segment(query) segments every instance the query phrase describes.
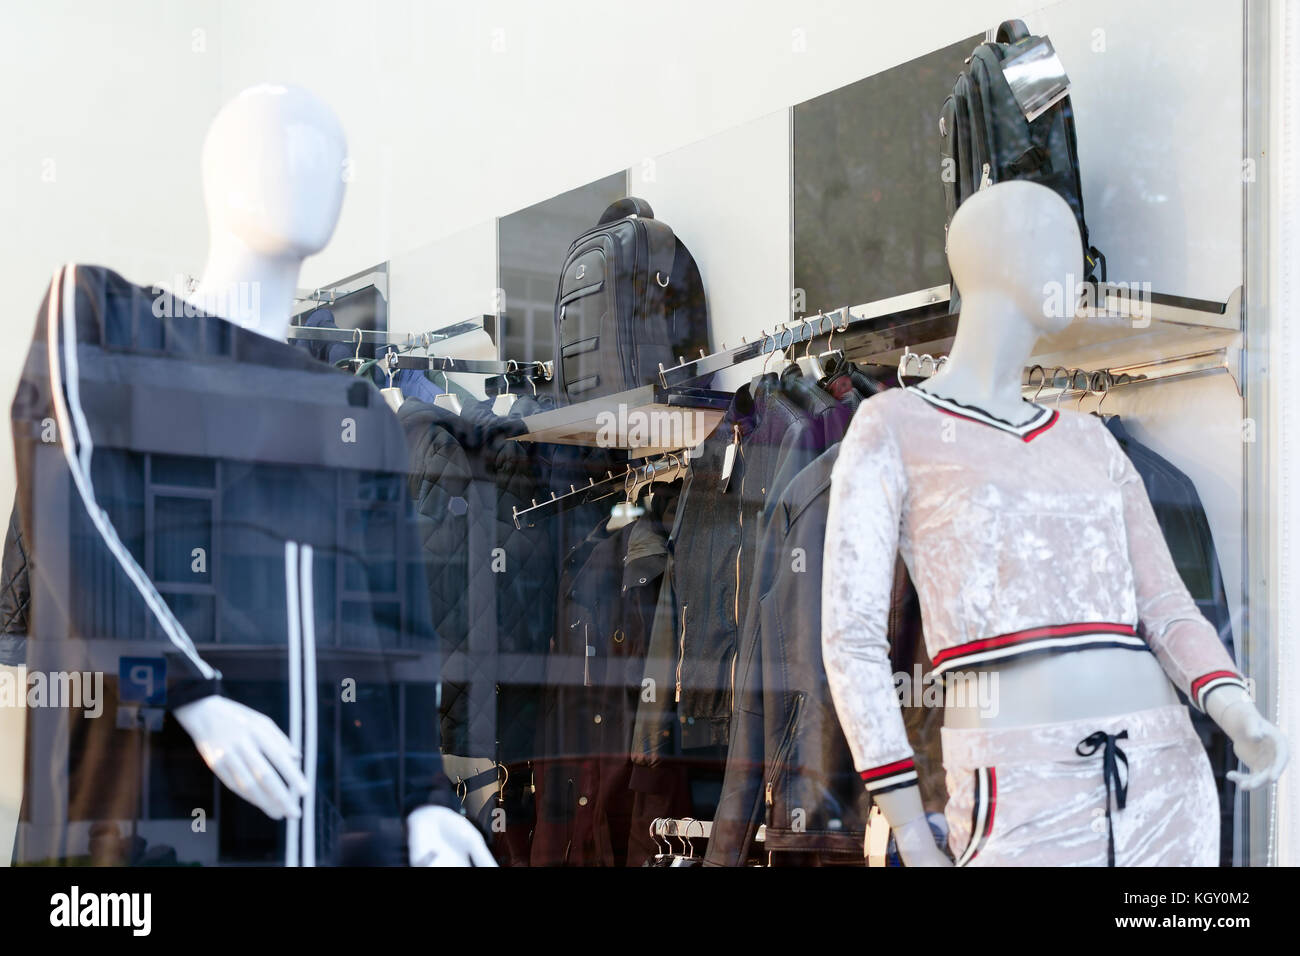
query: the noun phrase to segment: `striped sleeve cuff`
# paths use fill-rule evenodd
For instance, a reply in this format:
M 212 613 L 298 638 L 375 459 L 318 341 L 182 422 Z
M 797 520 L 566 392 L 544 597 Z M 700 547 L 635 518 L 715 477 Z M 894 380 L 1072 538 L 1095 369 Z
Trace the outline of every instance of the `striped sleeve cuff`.
M 905 759 L 861 771 L 860 774 L 869 793 L 873 796 L 910 786 L 917 786 L 918 778 L 913 759 L 909 757 Z
M 1235 686 L 1243 690 L 1247 689 L 1244 679 L 1237 672 L 1226 670 L 1218 670 L 1202 675 L 1191 682 L 1189 696 L 1197 708 L 1204 713 L 1206 699 L 1213 691 L 1225 686 Z

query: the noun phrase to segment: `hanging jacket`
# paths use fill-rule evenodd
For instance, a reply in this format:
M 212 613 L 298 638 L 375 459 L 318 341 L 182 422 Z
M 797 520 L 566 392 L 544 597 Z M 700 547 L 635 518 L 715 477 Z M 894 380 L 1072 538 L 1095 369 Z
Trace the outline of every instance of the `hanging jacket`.
M 1229 655 L 1235 657 L 1231 618 L 1214 542 L 1205 511 L 1194 484 L 1188 476 L 1166 459 L 1131 436 L 1117 415 L 1105 419 L 1108 428 L 1130 460 L 1141 479 L 1174 562 L 1198 609 L 1216 629 Z
M 831 472 L 839 450 L 835 445 L 797 475 L 780 497 L 759 548 L 737 684 L 738 703 L 729 746 L 725 782 L 705 860 L 708 865 L 743 866 L 753 849 L 758 826 L 766 825 L 763 852 L 805 854 L 799 860 L 863 863 L 869 797 L 863 789 L 829 694 L 820 643 L 820 587 Z M 901 560 L 897 563 L 888 624 L 895 670 L 911 679 L 930 668 L 920 636 L 919 605 Z M 904 709 L 927 808 L 941 809 L 945 800 L 938 732 L 943 706 L 922 707 L 919 700 Z
M 638 767 L 655 768 L 666 754 L 709 746 L 726 747 L 733 704 L 737 639 L 743 623 L 756 545 L 767 514 L 784 484 L 842 434 L 853 408 L 811 383 L 793 366 L 782 373 L 768 373 L 741 387 L 721 420 L 693 456 L 671 540 L 670 572 L 665 578 L 647 663 L 647 678 L 671 691 L 641 704 L 632 754 Z M 643 786 L 658 786 L 643 776 Z
M 694 460 L 672 537 L 675 621 L 665 623 L 678 636 L 674 689 L 682 747 L 726 744 L 734 702 L 736 642 L 753 566 L 754 547 L 769 491 L 787 454 L 810 447 L 808 415 L 783 393 L 777 373 L 763 374 L 754 388 L 742 387 L 702 454 Z M 729 453 L 732 461 L 729 475 L 724 464 Z
M 27 708 L 27 775 L 14 859 L 28 863 L 185 861 L 275 864 L 405 863 L 404 817 L 419 805 L 455 803 L 441 768 L 434 713 L 439 670 L 407 495 L 405 442 L 393 416 L 372 386 L 330 369 L 295 349 L 131 284 L 106 269 L 70 265 L 57 274 L 41 311 L 12 409 L 21 535 L 27 551 L 30 598 L 25 659 L 30 674 L 84 675 L 81 699 Z M 310 789 L 300 821 L 274 821 L 215 783 L 187 735 L 170 716 L 174 708 L 217 692 L 271 717 L 301 749 Z M 140 789 L 144 754 L 149 760 L 148 801 Z M 85 692 L 101 674 L 106 700 Z
M 404 397 L 429 402 L 445 391 L 431 381 L 424 372 L 414 369 L 399 369 L 392 375 L 392 386 L 398 388 Z M 334 365 L 355 355 L 358 349 L 355 344 L 305 339 L 293 340 L 294 346 L 307 352 L 319 360 Z M 337 329 L 335 317 L 330 309 L 322 307 L 312 311 L 299 323 L 302 327 L 332 329 Z M 387 374 L 377 365 L 371 365 L 368 379 L 378 386 L 388 385 Z
M 1142 482 L 1173 561 L 1197 608 L 1215 628 L 1229 656 L 1236 659 L 1230 612 L 1213 538 L 1206 514 L 1195 486 L 1190 478 L 1169 461 L 1131 436 L 1117 415 L 1104 419 L 1106 425 L 1132 463 Z M 1230 739 L 1209 717 L 1193 708 L 1192 721 L 1207 750 L 1218 788 L 1221 812 L 1221 865 L 1230 866 L 1233 860 L 1235 805 L 1235 790 L 1225 774 L 1236 767 L 1236 760 Z
M 532 844 L 531 865 L 584 865 L 621 866 L 628 863 L 628 838 L 633 829 L 633 794 L 628 786 L 632 767 L 629 750 L 655 605 L 667 558 L 666 534 L 661 518 L 663 503 L 657 500 L 658 508 L 612 533 L 603 523 L 566 556 L 562 564 L 555 636 L 548 659 L 539 751 L 545 755 L 534 763 L 537 817 Z M 656 499 L 671 493 L 656 490 Z
M 512 440 L 526 430 L 523 418 L 537 409 L 532 398 L 519 398 L 507 416 L 495 415 L 490 401 L 464 403 L 461 414 L 409 398 L 397 412 L 411 447 L 410 483 L 426 565 L 433 622 L 443 641 L 442 739 L 446 752 L 510 762 L 532 757 L 543 659 L 553 631 L 556 574 L 549 526 L 523 530 L 514 527 L 513 510 L 540 496 L 543 465 L 533 445 Z

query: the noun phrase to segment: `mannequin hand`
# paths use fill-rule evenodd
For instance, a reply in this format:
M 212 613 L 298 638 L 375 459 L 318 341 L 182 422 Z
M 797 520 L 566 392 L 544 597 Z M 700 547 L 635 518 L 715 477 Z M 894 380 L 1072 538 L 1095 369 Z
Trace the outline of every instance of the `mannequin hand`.
M 922 815 L 899 827 L 892 829 L 897 849 L 905 867 L 953 867 L 953 861 L 938 847 L 926 816 Z
M 1232 741 L 1237 755 L 1250 770 L 1247 774 L 1236 770 L 1227 772 L 1227 777 L 1244 790 L 1250 790 L 1278 780 L 1289 759 L 1289 748 L 1287 740 L 1280 730 L 1265 719 L 1245 692 L 1237 688 L 1222 688 L 1209 698 L 1207 712 Z
M 211 770 L 230 790 L 257 807 L 273 819 L 300 817 L 299 801 L 309 788 L 299 768 L 301 757 L 274 721 L 257 711 L 218 695 L 212 695 L 176 708 L 172 713 L 193 740 L 200 755 Z
M 496 863 L 478 830 L 461 814 L 447 807 L 428 805 L 417 809 L 408 816 L 408 848 L 410 865 L 437 867 L 479 866 L 496 867 Z
M 910 786 L 878 795 L 874 800 L 889 823 L 894 837 L 897 850 L 905 866 L 912 867 L 936 867 L 953 866 L 952 861 L 937 844 L 926 817 L 918 787 Z

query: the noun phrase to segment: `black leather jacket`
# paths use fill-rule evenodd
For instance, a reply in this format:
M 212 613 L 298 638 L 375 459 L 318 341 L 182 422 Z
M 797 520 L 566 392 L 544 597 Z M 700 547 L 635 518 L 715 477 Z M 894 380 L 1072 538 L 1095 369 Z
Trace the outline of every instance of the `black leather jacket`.
M 627 862 L 629 837 L 633 831 L 634 796 L 628 785 L 632 767 L 629 754 L 633 721 L 641 691 L 642 669 L 667 554 L 663 507 L 671 507 L 671 491 L 656 492 L 654 506 L 632 524 L 611 532 L 604 522 L 563 559 L 555 634 L 547 661 L 537 760 L 533 763 L 537 811 L 531 849 L 531 865 L 589 865 L 622 866 Z
M 656 614 L 646 674 L 668 691 L 643 704 L 638 714 L 634 758 L 646 765 L 654 766 L 674 742 L 685 749 L 724 745 L 728 740 L 733 709 L 737 639 L 753 570 L 753 556 L 768 497 L 787 457 L 793 453 L 815 458 L 814 427 L 807 412 L 784 392 L 779 375 L 770 373 L 739 390 L 726 415 L 702 445 L 684 485 L 671 540 L 672 559 L 660 605 L 670 613 Z M 668 732 L 676 715 L 676 733 Z
M 764 851 L 801 851 L 823 861 L 862 862 L 869 799 L 855 768 L 829 693 L 821 652 L 821 581 L 831 473 L 839 451 L 836 445 L 799 473 L 779 498 L 761 543 L 738 667 L 736 716 L 733 723 L 725 780 L 705 863 L 715 865 L 743 865 L 750 853 L 759 824 L 766 824 Z M 928 672 L 915 593 L 900 560 L 896 569 L 889 623 L 895 670 L 911 674 L 916 665 Z M 942 708 L 907 707 L 904 711 L 927 808 L 940 809 L 945 801 L 938 734 Z

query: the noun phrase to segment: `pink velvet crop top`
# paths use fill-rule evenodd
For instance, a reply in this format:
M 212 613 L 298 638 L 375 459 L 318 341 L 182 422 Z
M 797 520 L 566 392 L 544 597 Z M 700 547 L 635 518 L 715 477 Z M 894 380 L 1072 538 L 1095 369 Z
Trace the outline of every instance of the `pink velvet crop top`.
M 1026 403 L 1023 421 L 1010 422 L 915 388 L 886 391 L 863 404 L 850 425 L 833 472 L 824 563 L 822 648 L 830 689 L 858 770 L 874 794 L 914 784 L 915 777 L 890 665 L 886 628 L 895 553 L 901 554 L 918 592 L 927 649 L 938 673 L 988 666 L 1027 655 L 1109 646 L 1154 652 L 1165 672 L 1199 709 L 1214 689 L 1245 684 L 1210 623 L 1200 613 L 1178 575 L 1139 476 L 1104 424 L 1095 416 Z

